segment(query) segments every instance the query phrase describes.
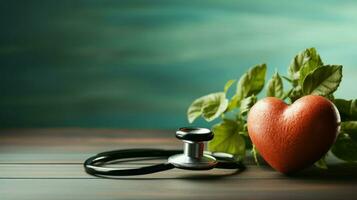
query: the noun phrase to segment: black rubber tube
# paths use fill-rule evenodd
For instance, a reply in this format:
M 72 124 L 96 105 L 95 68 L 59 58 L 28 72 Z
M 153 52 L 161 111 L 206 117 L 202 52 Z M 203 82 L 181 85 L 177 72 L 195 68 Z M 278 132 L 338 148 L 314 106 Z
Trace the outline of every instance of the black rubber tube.
M 148 166 L 130 169 L 125 169 L 109 167 L 103 166 L 113 161 L 119 161 L 124 159 L 135 158 L 167 158 L 173 155 L 184 153 L 182 150 L 173 150 L 151 149 L 126 149 L 124 150 L 117 150 L 100 153 L 94 156 L 87 159 L 84 163 L 84 167 L 86 172 L 91 175 L 98 176 L 128 176 L 149 174 L 167 170 L 175 168 L 175 166 L 167 162 L 159 164 Z M 245 169 L 245 166 L 241 163 L 230 157 L 226 156 L 215 156 L 218 162 L 215 168 L 232 169 Z
M 85 170 L 88 174 L 98 176 L 98 175 L 113 176 L 126 176 L 141 175 L 153 173 L 168 170 L 174 168 L 173 164 L 168 163 L 164 163 L 148 166 L 138 168 L 128 169 L 122 169 L 107 167 L 101 167 L 111 161 L 120 161 L 121 159 L 134 158 L 156 157 L 157 158 L 167 158 L 173 155 L 182 153 L 182 150 L 172 150 L 150 149 L 128 149 L 126 150 L 117 150 L 100 153 L 94 156 L 89 158 L 84 162 L 84 166 Z

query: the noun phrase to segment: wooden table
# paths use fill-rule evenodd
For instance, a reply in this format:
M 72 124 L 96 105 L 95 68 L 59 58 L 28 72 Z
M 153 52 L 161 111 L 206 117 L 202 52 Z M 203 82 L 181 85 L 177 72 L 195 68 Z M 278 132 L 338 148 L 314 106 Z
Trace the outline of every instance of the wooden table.
M 276 172 L 267 166 L 258 167 L 254 165 L 248 165 L 245 171 L 238 173 L 233 170 L 223 170 L 216 169 L 202 172 L 181 170 L 177 169 L 150 175 L 131 177 L 124 177 L 116 179 L 102 179 L 87 175 L 83 170 L 82 163 L 86 158 L 99 152 L 116 149 L 144 147 L 173 149 L 181 147 L 181 142 L 173 138 L 174 131 L 150 131 L 79 129 L 15 129 L 17 130 L 0 130 L 0 200 L 6 200 L 19 199 L 23 200 L 28 199 L 87 199 L 99 200 L 138 199 L 257 199 L 352 199 L 357 198 L 357 165 L 336 163 L 331 166 L 329 170 L 321 170 L 312 167 L 292 177 L 288 177 Z M 143 165 L 142 161 L 128 164 L 122 167 Z

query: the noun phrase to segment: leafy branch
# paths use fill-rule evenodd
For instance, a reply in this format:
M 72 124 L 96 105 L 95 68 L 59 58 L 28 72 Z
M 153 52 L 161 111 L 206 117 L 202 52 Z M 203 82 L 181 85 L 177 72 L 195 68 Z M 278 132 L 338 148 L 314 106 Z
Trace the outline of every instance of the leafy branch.
M 277 72 L 271 77 L 267 83 L 266 90 L 266 96 L 270 96 L 279 98 L 289 103 L 292 103 L 303 96 L 312 94 L 323 96 L 330 99 L 336 106 L 341 115 L 341 130 L 336 142 L 330 151 L 337 157 L 346 161 L 357 161 L 357 100 L 353 100 L 335 99 L 333 94 L 337 89 L 342 79 L 342 65 L 325 65 L 321 59 L 315 48 L 309 48 L 299 53 L 293 58 L 291 63 L 288 68 L 288 76 L 282 76 Z M 227 92 L 237 80 L 229 80 L 224 86 L 223 91 L 206 95 L 195 100 L 189 107 L 187 112 L 188 120 L 191 124 L 197 117 L 201 117 L 209 122 L 217 118 L 221 117 L 221 122 L 211 127 L 215 135 L 213 140 L 209 142 L 208 147 L 210 151 L 231 153 L 239 160 L 243 161 L 248 151 L 250 151 L 257 162 L 258 153 L 252 144 L 247 131 L 247 114 L 251 108 L 258 100 L 257 96 L 264 89 L 267 68 L 266 64 L 259 64 L 251 68 L 240 77 L 236 85 L 236 91 L 234 95 L 229 98 Z M 314 164 L 321 168 L 327 168 L 325 156 Z M 288 81 L 289 88 L 284 90 L 283 80 Z

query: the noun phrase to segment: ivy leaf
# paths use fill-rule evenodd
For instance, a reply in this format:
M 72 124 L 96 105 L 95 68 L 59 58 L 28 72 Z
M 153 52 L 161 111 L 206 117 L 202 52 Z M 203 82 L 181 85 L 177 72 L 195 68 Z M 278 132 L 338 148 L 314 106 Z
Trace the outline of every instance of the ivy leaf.
M 339 112 L 341 116 L 342 120 L 357 120 L 357 100 L 348 100 L 340 99 L 336 99 L 335 98 L 334 103 L 339 111 Z
M 344 133 L 340 133 L 338 138 L 334 145 L 333 146 L 331 151 L 337 158 L 350 162 L 357 161 L 357 142 L 351 139 L 351 138 L 348 134 Z
M 322 61 L 315 48 L 308 48 L 303 51 L 298 53 L 294 58 L 291 63 L 288 70 L 290 79 L 294 87 L 298 85 L 302 85 L 303 81 L 308 74 L 312 71 L 318 67 L 323 65 Z
M 252 106 L 257 102 L 257 97 L 254 95 L 251 96 L 246 98 L 241 101 L 240 110 L 240 114 L 243 115 L 247 114 Z
M 203 118 L 207 121 L 211 121 L 220 116 L 226 109 L 228 105 L 228 100 L 227 100 L 224 92 L 217 92 L 219 93 L 214 93 L 201 97 L 197 99 L 192 103 L 188 109 L 187 113 L 188 121 L 191 123 L 197 118 L 202 115 Z
M 283 83 L 282 79 L 278 73 L 276 72 L 269 81 L 268 84 L 267 89 L 266 96 L 271 97 L 275 97 L 283 99 L 284 98 Z
M 248 72 L 244 73 L 239 80 L 237 84 L 237 89 L 236 93 L 232 98 L 232 99 L 229 104 L 228 110 L 232 110 L 238 107 L 239 107 L 240 103 L 243 99 L 252 95 L 256 95 L 262 90 L 264 86 L 267 67 L 266 64 L 261 64 L 253 67 L 248 70 Z
M 238 124 L 234 121 L 228 120 L 224 120 L 224 121 L 218 124 L 214 125 L 212 129 L 214 134 L 214 138 L 208 144 L 208 150 L 212 152 L 221 152 L 228 153 L 233 155 L 237 158 L 239 159 L 243 159 L 245 155 L 245 141 L 242 135 L 239 134 L 239 128 Z
M 313 95 L 327 96 L 333 93 L 338 87 L 341 81 L 342 77 L 342 66 L 340 65 L 325 65 L 314 70 L 312 73 L 308 74 L 304 80 L 303 85 L 303 93 L 304 95 L 315 94 Z
M 227 81 L 224 87 L 224 93 L 228 93 L 227 92 L 229 89 L 233 84 L 236 80 L 232 79 L 232 80 Z

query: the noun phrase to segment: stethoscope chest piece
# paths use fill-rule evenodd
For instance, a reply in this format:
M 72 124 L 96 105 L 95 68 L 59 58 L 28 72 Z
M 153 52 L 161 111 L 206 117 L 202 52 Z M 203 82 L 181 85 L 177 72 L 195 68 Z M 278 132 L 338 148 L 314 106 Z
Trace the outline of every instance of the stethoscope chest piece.
M 169 157 L 168 162 L 175 166 L 177 168 L 193 170 L 205 170 L 214 168 L 218 162 L 217 162 L 216 158 L 208 154 L 204 153 L 204 142 L 211 140 L 213 137 L 213 133 L 209 129 L 201 128 L 180 128 L 176 133 L 177 138 L 183 141 L 184 145 L 183 154 L 179 154 L 175 155 Z

